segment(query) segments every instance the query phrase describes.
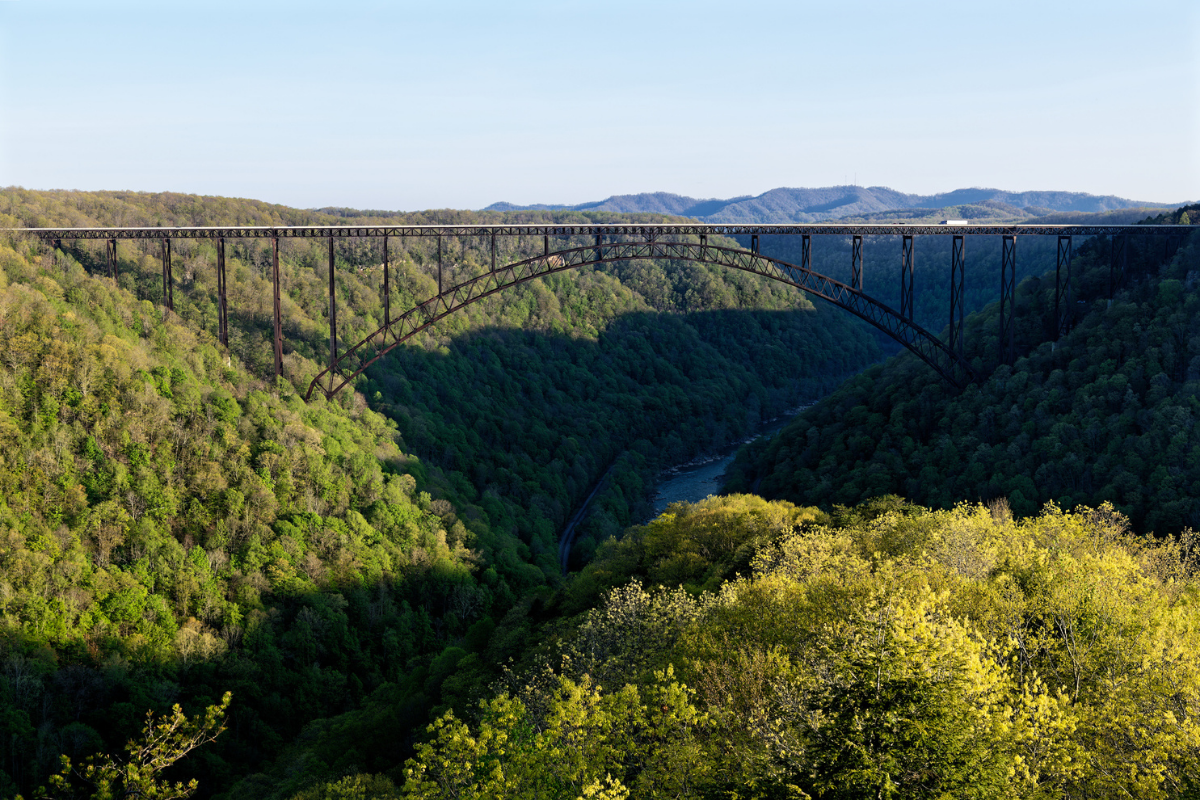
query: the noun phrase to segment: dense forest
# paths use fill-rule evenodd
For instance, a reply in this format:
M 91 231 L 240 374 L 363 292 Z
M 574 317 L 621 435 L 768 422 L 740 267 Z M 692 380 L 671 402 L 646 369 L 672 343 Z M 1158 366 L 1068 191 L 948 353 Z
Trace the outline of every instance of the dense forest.
M 822 303 L 818 308 L 789 286 L 723 268 L 659 261 L 634 262 L 555 275 L 500 293 L 444 321 L 377 365 L 359 388 L 372 405 L 398 421 L 405 446 L 444 479 L 446 497 L 470 514 L 488 513 L 492 525 L 523 536 L 547 571 L 555 570 L 554 543 L 558 531 L 601 476 L 609 475 L 579 530 L 577 564 L 606 536 L 649 515 L 649 484 L 661 469 L 741 438 L 767 418 L 832 390 L 841 380 L 881 357 L 880 340 L 867 325 Z M 251 201 L 164 194 L 11 191 L 0 198 L 0 225 L 101 225 L 310 224 L 670 221 L 661 215 L 564 212 L 477 213 L 450 210 L 405 214 L 330 209 L 310 213 Z M 281 242 L 286 377 L 302 392 L 327 353 L 327 255 L 324 241 L 286 239 Z M 260 377 L 271 376 L 270 243 L 246 239 L 229 245 L 230 351 Z M 337 242 L 338 336 L 345 347 L 373 331 L 383 322 L 381 244 L 361 239 Z M 215 246 L 206 240 L 173 242 L 177 287 L 175 309 L 183 319 L 215 335 L 217 324 Z M 389 253 L 393 266 L 391 307 L 395 314 L 436 293 L 437 243 L 391 238 Z M 118 284 L 142 299 L 157 301 L 162 293 L 158 242 L 119 243 Z M 445 283 L 476 276 L 491 263 L 486 241 L 465 237 L 443 241 Z M 104 272 L 104 243 L 67 242 L 69 257 L 94 273 Z M 500 263 L 541 253 L 541 241 L 499 240 Z
M 334 402 L 299 399 L 324 354 L 326 269 L 322 242 L 287 241 L 284 247 L 285 381 L 273 382 L 269 342 L 269 249 L 251 240 L 229 246 L 230 349 L 216 343 L 215 254 L 209 242 L 175 242 L 175 313 L 162 311 L 158 242 L 120 243 L 116 284 L 107 278 L 103 244 L 68 243 L 62 252 L 16 234 L 0 245 L 0 536 L 0 748 L 0 794 L 30 793 L 57 769 L 60 753 L 76 760 L 96 750 L 115 752 L 141 729 L 145 711 L 198 713 L 232 691 L 226 732 L 185 761 L 178 778 L 198 777 L 206 797 L 272 762 L 314 721 L 386 703 L 395 747 L 405 750 L 431 711 L 457 704 L 527 646 L 520 624 L 492 644 L 492 629 L 562 581 L 555 551 L 558 528 L 600 475 L 610 472 L 576 548 L 579 564 L 607 537 L 645 513 L 650 479 L 662 466 L 738 437 L 798 400 L 818 395 L 880 355 L 874 337 L 832 310 L 819 310 L 792 289 L 753 277 L 667 263 L 628 264 L 545 279 L 481 304 L 414 341 Z M 249 201 L 124 193 L 33 192 L 11 189 L 0 193 L 0 225 L 38 226 L 334 223 L 350 213 L 303 212 Z M 381 316 L 379 254 L 367 242 L 340 247 L 336 269 L 343 339 L 350 342 L 375 328 Z M 434 256 L 423 242 L 393 249 L 395 308 L 430 293 Z M 454 241 L 447 268 L 460 276 L 484 263 L 479 243 Z M 412 222 L 482 219 L 464 211 L 405 216 Z M 359 756 L 349 747 L 338 754 L 342 771 Z
M 591 564 L 555 598 L 559 615 L 541 623 L 541 643 L 478 699 L 441 714 L 404 764 L 382 758 L 375 769 L 348 771 L 302 789 L 281 788 L 301 764 L 388 730 L 386 714 L 315 732 L 294 752 L 290 773 L 282 768 L 238 796 L 325 800 L 357 798 L 858 798 L 1190 797 L 1200 780 L 1200 655 L 1196 643 L 1197 550 L 1195 534 L 1153 541 L 1130 533 L 1125 519 L 1109 507 L 1064 512 L 1052 505 L 1035 517 L 1016 520 L 1002 501 L 933 512 L 889 496 L 831 513 L 739 495 L 673 506 L 661 517 L 604 544 Z
M 480 303 L 402 347 L 334 401 L 300 399 L 325 354 L 325 243 L 284 242 L 285 380 L 272 379 L 267 248 L 251 240 L 230 246 L 231 348 L 216 343 L 214 253 L 206 242 L 177 242 L 175 313 L 163 312 L 157 243 L 120 245 L 117 282 L 105 278 L 104 249 L 79 242 L 60 252 L 18 234 L 0 243 L 0 797 L 185 796 L 193 779 L 201 797 L 255 800 L 347 800 L 371 797 L 1168 797 L 1200 789 L 1200 655 L 1195 648 L 1194 427 L 1195 243 L 1164 263 L 1161 251 L 1135 246 L 1122 292 L 1108 304 L 1106 242 L 1083 243 L 1077 253 L 1079 311 L 1072 333 L 1052 342 L 1052 284 L 1034 274 L 1020 284 L 1017 365 L 997 367 L 994 307 L 967 319 L 969 357 L 990 377 L 960 393 L 939 384 L 909 355 L 872 367 L 738 461 L 739 481 L 797 502 L 740 495 L 675 506 L 643 525 L 647 484 L 658 468 L 739 436 L 797 400 L 820 396 L 879 356 L 878 339 L 839 313 L 755 277 L 660 261 L 555 275 Z M 265 224 L 623 219 L 613 214 L 300 211 L 249 201 L 124 193 L 28 192 L 0 192 L 0 226 Z M 378 253 L 368 241 L 340 245 L 335 275 L 344 342 L 371 332 L 382 318 Z M 396 243 L 393 309 L 429 295 L 436 258 L 426 242 Z M 569 575 L 562 575 L 554 546 L 564 518 L 607 471 Z M 482 242 L 450 242 L 450 272 L 467 277 L 486 264 Z M 1102 480 L 1143 494 L 1098 491 Z M 513 241 L 503 259 L 528 252 Z
M 403 797 L 668 797 L 1169 797 L 1195 790 L 1200 774 L 1200 657 L 1195 639 L 1195 537 L 1154 543 L 1129 534 L 1121 517 L 1107 508 L 1070 514 L 1051 506 L 1039 516 L 1016 522 L 1003 503 L 933 512 L 887 497 L 828 517 L 784 503 L 738 495 L 675 508 L 598 558 L 595 569 L 622 580 L 529 670 L 473 709 L 441 717 L 404 771 Z M 748 569 L 697 596 L 696 588 L 748 562 Z
M 1200 245 L 1194 235 L 1167 261 L 1162 240 L 1143 241 L 1131 236 L 1131 256 L 1124 286 L 1109 302 L 1110 248 L 1107 238 L 1091 239 L 1078 247 L 1073 265 L 1078 310 L 1072 332 L 1059 339 L 1054 332 L 1054 273 L 1027 278 L 1018 286 L 1016 300 L 1016 363 L 996 366 L 999 309 L 995 303 L 967 319 L 967 356 L 990 371 L 987 378 L 959 393 L 929 380 L 925 366 L 905 355 L 868 369 L 802 415 L 770 441 L 743 452 L 731 471 L 730 488 L 810 504 L 854 503 L 891 492 L 934 507 L 948 508 L 961 500 L 1008 499 L 1017 515 L 1033 514 L 1051 499 L 1066 507 L 1112 503 L 1141 531 L 1169 532 L 1200 525 L 1200 340 Z M 1173 223 L 1200 211 L 1195 205 L 1150 221 Z
M 397 448 L 395 425 L 360 402 L 349 409 L 305 402 L 289 387 L 266 387 L 217 348 L 210 337 L 70 263 L 52 265 L 48 256 L 0 247 L 0 447 L 0 605 L 3 688 L 0 793 L 28 790 L 55 768 L 60 752 L 74 758 L 103 746 L 114 748 L 138 730 L 145 711 L 208 705 L 230 690 L 237 696 L 228 733 L 188 765 L 212 787 L 241 774 L 296 735 L 307 720 L 351 709 L 366 692 L 399 675 L 410 658 L 436 650 L 505 602 L 503 580 L 522 588 L 543 582 L 543 574 L 520 560 L 516 542 L 476 525 L 471 536 L 445 500 L 436 500 L 415 485 L 416 459 Z M 486 575 L 478 568 L 483 558 L 498 566 Z

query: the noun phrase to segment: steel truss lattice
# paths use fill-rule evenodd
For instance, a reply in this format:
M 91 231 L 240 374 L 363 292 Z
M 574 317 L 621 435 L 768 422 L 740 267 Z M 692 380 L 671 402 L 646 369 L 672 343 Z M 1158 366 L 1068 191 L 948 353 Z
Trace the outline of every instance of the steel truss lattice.
M 1055 305 L 1056 328 L 1057 338 L 1070 332 L 1074 318 L 1074 306 L 1071 268 L 1072 254 L 1072 236 L 1059 236 L 1057 251 Z

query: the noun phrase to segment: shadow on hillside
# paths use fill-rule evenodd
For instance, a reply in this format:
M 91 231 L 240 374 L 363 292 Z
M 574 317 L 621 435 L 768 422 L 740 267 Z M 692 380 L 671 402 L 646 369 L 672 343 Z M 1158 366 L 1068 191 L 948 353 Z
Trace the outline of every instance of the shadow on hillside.
M 636 313 L 618 317 L 594 338 L 497 327 L 479 329 L 455 336 L 436 350 L 411 345 L 398 348 L 371 368 L 359 389 L 373 406 L 397 420 L 405 448 L 446 474 L 463 499 L 479 505 L 493 523 L 509 527 L 533 548 L 547 547 L 601 474 L 616 462 L 624 463 L 595 502 L 596 512 L 580 527 L 581 539 L 594 541 L 617 532 L 646 511 L 647 483 L 662 468 L 720 448 L 755 431 L 765 421 L 800 403 L 826 394 L 848 376 L 881 357 L 869 327 L 833 308 L 794 312 L 720 311 L 679 314 Z

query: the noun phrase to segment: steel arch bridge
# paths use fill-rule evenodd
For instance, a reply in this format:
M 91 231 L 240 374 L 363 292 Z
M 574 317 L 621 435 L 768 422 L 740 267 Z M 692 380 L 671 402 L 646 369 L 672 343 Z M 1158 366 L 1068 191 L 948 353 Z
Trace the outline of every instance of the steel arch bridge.
M 505 265 L 454 285 L 391 320 L 341 354 L 310 383 L 306 399 L 317 389 L 329 398 L 347 385 L 351 380 L 396 347 L 454 312 L 506 289 L 549 274 L 582 267 L 633 260 L 673 260 L 712 264 L 765 276 L 818 296 L 868 321 L 916 354 L 942 377 L 960 387 L 974 376 L 969 364 L 930 332 L 859 290 L 809 269 L 762 255 L 757 252 L 701 243 L 650 240 L 602 243 L 554 251 Z M 348 374 L 339 368 L 343 362 L 357 363 L 356 369 Z
M 712 264 L 765 276 L 815 295 L 870 322 L 923 360 L 942 378 L 960 388 L 977 377 L 963 355 L 965 237 L 982 235 L 1001 236 L 999 354 L 1001 362 L 1014 362 L 1016 240 L 1021 235 L 1058 236 L 1055 300 L 1058 334 L 1069 332 L 1074 314 L 1071 262 L 1073 236 L 1111 236 L 1110 299 L 1125 273 L 1129 236 L 1150 237 L 1166 242 L 1166 256 L 1198 225 L 1097 225 L 721 224 L 617 224 L 415 225 L 244 227 L 65 228 L 0 229 L 3 233 L 33 236 L 60 249 L 64 240 L 106 240 L 109 277 L 116 278 L 118 240 L 158 240 L 162 246 L 163 305 L 173 310 L 171 239 L 202 239 L 215 241 L 217 254 L 218 339 L 228 347 L 225 239 L 272 239 L 275 374 L 282 376 L 283 346 L 279 251 L 280 238 L 328 239 L 329 360 L 325 369 L 308 385 L 306 400 L 316 391 L 331 398 L 372 364 L 405 341 L 449 315 L 492 294 L 548 274 L 586 266 L 633 260 L 667 259 Z M 351 347 L 338 352 L 334 242 L 345 238 L 383 238 L 384 325 Z M 914 322 L 914 236 L 952 236 L 948 335 L 946 343 Z M 388 237 L 436 237 L 438 293 L 393 318 L 390 307 Z M 888 307 L 863 291 L 862 237 L 879 235 L 901 237 L 900 311 Z M 491 237 L 491 266 L 483 274 L 443 288 L 442 237 Z M 852 239 L 852 283 L 843 283 L 811 270 L 811 236 L 844 236 Z M 542 237 L 543 254 L 498 266 L 496 237 Z M 801 236 L 801 264 L 796 265 L 762 255 L 758 245 L 760 235 Z M 709 236 L 750 236 L 750 249 L 707 244 Z M 585 237 L 594 243 L 551 250 L 550 238 Z

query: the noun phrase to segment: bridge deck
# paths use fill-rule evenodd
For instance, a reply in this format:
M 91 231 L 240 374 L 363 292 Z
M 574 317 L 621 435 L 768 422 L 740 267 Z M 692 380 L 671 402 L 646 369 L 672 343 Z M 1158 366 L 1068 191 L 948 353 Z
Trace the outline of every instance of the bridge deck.
M 697 223 L 635 224 L 611 224 L 563 225 L 545 224 L 443 225 L 289 226 L 54 228 L 0 229 L 0 232 L 30 234 L 45 240 L 66 239 L 253 238 L 353 238 L 391 236 L 413 237 L 460 236 L 626 236 L 649 238 L 673 235 L 827 235 L 850 236 L 883 235 L 1013 236 L 1028 235 L 1085 236 L 1128 234 L 1155 235 L 1185 235 L 1199 227 L 1190 225 L 979 225 L 869 224 L 701 224 Z

